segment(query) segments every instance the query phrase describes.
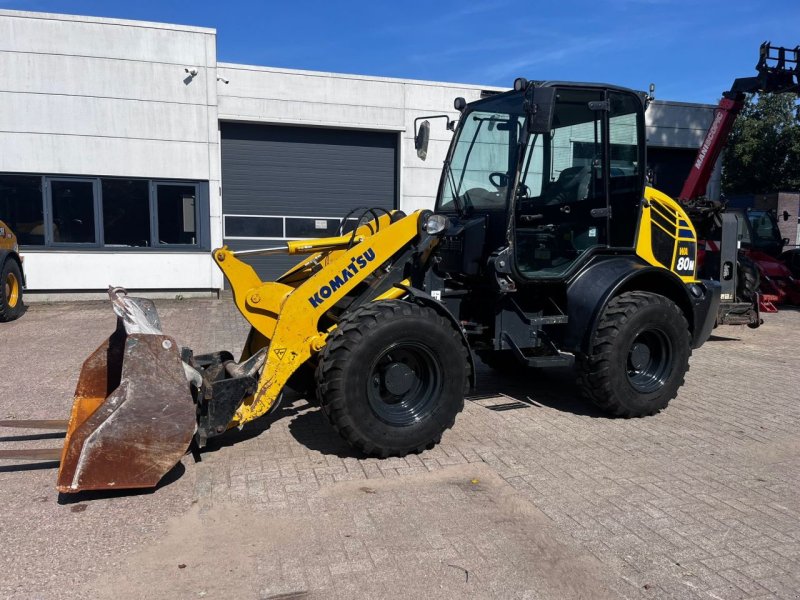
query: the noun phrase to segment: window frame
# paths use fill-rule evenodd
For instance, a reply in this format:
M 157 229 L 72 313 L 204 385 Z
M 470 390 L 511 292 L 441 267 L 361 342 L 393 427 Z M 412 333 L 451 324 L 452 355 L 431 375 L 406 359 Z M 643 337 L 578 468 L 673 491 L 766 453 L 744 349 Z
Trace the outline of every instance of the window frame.
M 315 237 L 309 237 L 287 236 L 287 219 L 336 221 L 337 225 L 341 224 L 342 217 L 301 215 L 251 214 L 225 213 L 222 215 L 223 233 L 223 240 L 266 241 L 292 241 L 318 239 L 319 236 Z M 260 218 L 277 219 L 281 221 L 282 236 L 237 236 L 229 235 L 227 231 L 227 217 Z M 358 222 L 358 217 L 348 217 L 347 222 Z M 349 234 L 353 229 L 349 229 L 344 233 Z M 332 236 L 336 234 L 327 234 Z
M 63 176 L 56 175 L 54 176 L 44 176 L 44 193 L 45 239 L 45 247 L 50 247 L 60 249 L 65 247 L 70 248 L 103 248 L 103 242 L 99 219 L 102 219 L 102 210 L 100 184 L 100 178 Z M 54 214 L 52 188 L 54 182 L 92 183 L 92 204 L 94 220 L 94 242 L 58 242 L 54 240 L 54 230 L 55 224 L 53 218 Z
M 199 249 L 202 247 L 201 240 L 202 235 L 201 226 L 201 210 L 200 212 L 201 196 L 200 183 L 196 181 L 189 181 L 152 179 L 150 182 L 150 212 L 151 234 L 151 248 L 176 250 L 187 249 Z M 162 186 L 185 187 L 194 187 L 195 193 L 194 213 L 195 223 L 195 244 L 162 243 L 159 241 L 158 206 L 158 186 Z
M 46 211 L 46 203 L 45 176 L 33 173 L 7 172 L 1 172 L 0 177 L 6 176 L 13 177 L 30 177 L 39 179 L 39 190 L 41 205 L 43 236 L 43 240 L 42 244 L 36 244 L 26 245 L 20 244 L 21 249 L 29 248 L 33 250 L 39 250 L 49 247 L 48 218 Z M 0 218 L 5 215 L 0 214 Z M 9 227 L 11 226 L 6 222 Z
M 149 235 L 148 240 L 150 245 L 145 247 L 137 246 L 116 245 L 106 246 L 105 233 L 105 225 L 103 221 L 99 224 L 102 235 L 102 241 L 101 250 L 120 251 L 125 252 L 153 248 L 152 213 L 152 194 L 150 189 L 151 181 L 145 178 L 125 177 L 98 177 L 99 205 L 98 209 L 100 213 L 101 219 L 105 217 L 104 207 L 103 180 L 135 180 L 147 182 L 148 196 L 148 209 L 150 213 L 150 218 L 148 219 L 149 229 Z
M 23 176 L 39 178 L 41 183 L 41 197 L 44 232 L 44 243 L 40 245 L 20 245 L 21 251 L 30 253 L 55 251 L 100 252 L 206 252 L 211 250 L 211 235 L 209 193 L 210 182 L 205 180 L 189 180 L 137 177 L 91 175 L 49 174 L 22 172 L 5 172 L 0 172 L 0 177 L 9 176 Z M 103 219 L 103 180 L 136 180 L 148 182 L 148 206 L 150 211 L 149 228 L 150 246 L 106 246 Z M 92 182 L 95 241 L 91 243 L 71 242 L 55 242 L 53 228 L 52 181 Z M 157 208 L 157 185 L 193 186 L 195 191 L 195 244 L 159 244 L 157 227 L 158 223 Z

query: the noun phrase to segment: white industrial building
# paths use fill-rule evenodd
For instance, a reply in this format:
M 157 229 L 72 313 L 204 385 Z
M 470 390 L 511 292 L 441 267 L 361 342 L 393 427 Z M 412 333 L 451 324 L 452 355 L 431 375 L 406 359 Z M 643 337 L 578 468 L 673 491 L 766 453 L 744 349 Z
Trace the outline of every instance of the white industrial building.
M 427 162 L 419 161 L 413 149 L 413 121 L 418 116 L 446 113 L 455 118 L 453 99 L 459 95 L 470 101 L 498 88 L 217 63 L 216 30 L 176 25 L 30 12 L 0 11 L 0 214 L 19 235 L 30 293 L 45 295 L 64 292 L 97 292 L 112 284 L 149 292 L 214 293 L 223 287 L 222 276 L 210 259 L 210 249 L 227 243 L 236 249 L 275 245 L 275 240 L 311 237 L 333 231 L 346 211 L 362 205 L 409 210 L 432 207 L 443 159 L 451 133 L 434 121 Z M 647 111 L 649 154 L 658 186 L 671 193 L 690 163 L 712 116 L 713 106 L 657 101 Z M 274 275 L 286 259 L 264 258 L 256 265 L 261 273 Z M 718 188 L 718 174 L 710 192 Z

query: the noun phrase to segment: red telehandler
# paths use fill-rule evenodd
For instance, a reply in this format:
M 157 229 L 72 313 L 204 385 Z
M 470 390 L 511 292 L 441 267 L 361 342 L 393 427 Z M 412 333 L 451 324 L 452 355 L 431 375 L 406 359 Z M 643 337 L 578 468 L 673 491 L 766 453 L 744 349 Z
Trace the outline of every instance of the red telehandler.
M 767 42 L 761 44 L 756 76 L 736 79 L 729 91 L 724 92 L 689 174 L 677 199 L 684 205 L 698 233 L 698 260 L 701 270 L 713 279 L 719 278 L 722 285 L 722 293 L 718 324 L 746 324 L 756 328 L 760 323 L 759 312 L 776 312 L 773 302 L 800 304 L 800 282 L 794 279 L 789 269 L 775 257 L 767 255 L 753 241 L 752 224 L 746 211 L 726 211 L 724 202 L 710 200 L 705 197 L 706 188 L 715 165 L 728 140 L 733 126 L 745 103 L 747 94 L 771 94 L 792 93 L 800 96 L 800 72 L 798 65 L 800 46 L 794 48 L 776 47 Z

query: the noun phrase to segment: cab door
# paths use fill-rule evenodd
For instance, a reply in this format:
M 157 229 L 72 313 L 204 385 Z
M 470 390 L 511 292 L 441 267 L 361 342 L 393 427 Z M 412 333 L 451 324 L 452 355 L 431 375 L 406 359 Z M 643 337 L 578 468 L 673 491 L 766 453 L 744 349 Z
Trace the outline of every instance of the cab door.
M 607 94 L 608 100 L 608 154 L 609 158 L 608 179 L 609 205 L 609 245 L 618 248 L 632 248 L 634 244 L 644 190 L 645 140 L 643 103 L 635 93 L 618 90 L 609 90 Z
M 515 222 L 515 254 L 517 270 L 527 278 L 560 278 L 584 256 L 595 248 L 607 246 L 609 242 L 607 172 L 608 168 L 607 121 L 608 105 L 605 90 L 562 88 L 557 91 L 551 133 L 531 136 L 524 155 L 516 201 Z

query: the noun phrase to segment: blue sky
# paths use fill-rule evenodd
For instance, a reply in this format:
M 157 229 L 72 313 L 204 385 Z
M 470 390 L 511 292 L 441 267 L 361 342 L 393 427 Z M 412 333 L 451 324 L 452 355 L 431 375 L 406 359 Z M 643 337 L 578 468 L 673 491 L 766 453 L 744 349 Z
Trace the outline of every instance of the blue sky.
M 735 77 L 752 75 L 760 42 L 767 39 L 782 46 L 800 45 L 800 0 L 547 0 L 493 0 L 425 2 L 405 1 L 304 2 L 300 1 L 214 0 L 177 1 L 141 0 L 134 2 L 87 0 L 0 0 L 0 8 L 114 17 L 214 27 L 218 32 L 218 60 L 281 67 L 504 86 L 511 86 L 514 78 L 602 81 L 642 89 L 655 81 L 657 98 L 714 103 Z

